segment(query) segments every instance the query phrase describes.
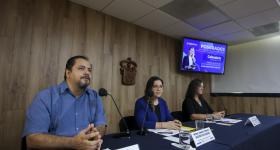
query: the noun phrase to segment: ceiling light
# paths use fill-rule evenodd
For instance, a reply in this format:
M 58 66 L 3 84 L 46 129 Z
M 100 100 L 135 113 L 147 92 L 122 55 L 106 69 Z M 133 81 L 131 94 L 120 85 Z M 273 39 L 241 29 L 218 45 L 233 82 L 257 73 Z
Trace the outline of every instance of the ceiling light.
M 278 5 L 280 6 L 280 0 L 275 0 Z

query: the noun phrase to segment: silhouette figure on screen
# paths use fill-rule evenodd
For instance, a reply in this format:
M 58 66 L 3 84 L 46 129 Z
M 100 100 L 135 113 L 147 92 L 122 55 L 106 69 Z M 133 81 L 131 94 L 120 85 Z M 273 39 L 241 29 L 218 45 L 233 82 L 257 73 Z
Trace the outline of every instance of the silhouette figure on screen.
M 185 55 L 183 59 L 181 68 L 184 70 L 195 70 L 197 67 L 195 55 L 195 49 L 194 47 L 190 47 L 188 51 L 188 54 L 186 56 Z

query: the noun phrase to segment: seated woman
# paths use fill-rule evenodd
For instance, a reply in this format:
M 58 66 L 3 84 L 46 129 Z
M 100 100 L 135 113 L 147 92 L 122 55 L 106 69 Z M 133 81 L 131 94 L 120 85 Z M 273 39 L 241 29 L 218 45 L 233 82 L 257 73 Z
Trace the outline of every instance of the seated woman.
M 202 80 L 198 79 L 195 79 L 191 81 L 188 87 L 184 101 L 182 106 L 182 110 L 185 117 L 190 120 L 204 120 L 211 117 L 215 119 L 219 119 L 225 115 L 225 111 L 215 112 L 212 109 L 205 100 L 203 96 L 203 90 L 204 88 Z
M 135 110 L 134 114 L 138 125 L 141 128 L 143 123 L 143 128 L 147 128 L 152 129 L 159 128 L 176 129 L 176 130 L 180 129 L 181 125 L 181 122 L 177 120 L 174 120 L 169 111 L 167 105 L 165 101 L 161 96 L 163 92 L 163 80 L 156 76 L 152 76 L 148 81 L 146 85 L 145 94 L 145 96 L 137 100 L 135 106 Z M 145 119 L 144 125 L 143 122 L 146 109 L 147 107 L 146 121 Z M 153 97 L 149 97 L 149 93 L 153 93 Z

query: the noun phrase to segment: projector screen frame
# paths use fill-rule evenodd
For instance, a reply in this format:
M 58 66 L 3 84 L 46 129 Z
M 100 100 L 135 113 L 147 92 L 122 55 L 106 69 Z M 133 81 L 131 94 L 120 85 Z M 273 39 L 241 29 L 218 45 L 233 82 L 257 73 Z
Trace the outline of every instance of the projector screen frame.
M 228 49 L 228 45 L 227 43 L 219 42 L 212 40 L 203 39 L 199 38 L 187 37 L 184 36 L 180 41 L 181 43 L 180 48 L 179 52 L 180 50 L 179 56 L 180 60 L 179 58 L 177 62 L 178 66 L 177 64 L 178 67 L 177 68 L 180 73 L 190 73 L 207 74 L 220 75 L 224 75 L 226 71 L 226 67 L 225 66 L 226 66 Z M 184 50 L 183 51 L 184 45 L 184 39 L 186 38 L 194 40 L 197 40 L 205 42 L 209 42 L 213 43 L 222 44 L 226 46 L 225 58 L 224 59 L 224 69 L 223 73 L 207 72 L 191 71 L 185 70 L 181 70 L 181 63 Z

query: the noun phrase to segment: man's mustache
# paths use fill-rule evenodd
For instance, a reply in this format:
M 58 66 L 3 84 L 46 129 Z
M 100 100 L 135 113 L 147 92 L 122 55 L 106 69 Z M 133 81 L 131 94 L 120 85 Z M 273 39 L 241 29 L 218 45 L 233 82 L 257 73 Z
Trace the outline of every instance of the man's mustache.
M 81 79 L 86 79 L 90 80 L 90 77 L 88 76 L 82 76 Z

